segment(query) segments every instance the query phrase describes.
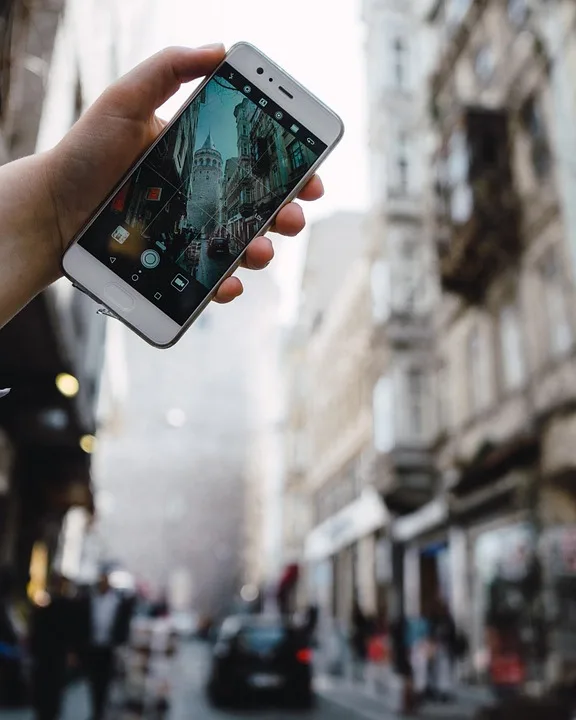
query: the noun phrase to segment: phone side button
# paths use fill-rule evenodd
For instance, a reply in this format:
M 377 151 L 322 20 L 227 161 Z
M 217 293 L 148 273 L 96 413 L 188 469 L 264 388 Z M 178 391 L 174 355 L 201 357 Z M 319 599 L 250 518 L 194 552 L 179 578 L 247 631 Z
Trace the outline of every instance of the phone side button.
M 104 291 L 106 299 L 110 301 L 115 306 L 127 312 L 133 309 L 135 304 L 134 298 L 127 292 L 118 285 L 113 283 L 111 283 L 105 286 Z

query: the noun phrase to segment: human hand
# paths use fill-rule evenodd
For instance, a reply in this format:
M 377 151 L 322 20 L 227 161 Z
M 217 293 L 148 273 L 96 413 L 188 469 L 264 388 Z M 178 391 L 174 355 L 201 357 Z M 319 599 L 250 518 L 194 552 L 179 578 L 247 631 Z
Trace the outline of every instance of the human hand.
M 47 154 L 47 180 L 58 226 L 55 240 L 58 258 L 101 201 L 143 151 L 153 142 L 166 124 L 156 116 L 156 110 L 178 90 L 182 84 L 211 73 L 226 55 L 223 46 L 217 45 L 197 49 L 169 48 L 155 55 L 141 64 L 107 89 L 79 120 L 61 142 Z M 290 202 L 278 215 L 273 231 L 293 237 L 304 228 L 305 222 L 302 210 L 298 204 Z M 270 263 L 274 254 L 271 241 L 266 237 L 257 237 L 248 247 L 243 265 L 251 269 L 262 269 Z M 229 277 L 222 283 L 215 298 L 218 302 L 228 302 L 244 292 L 239 278 Z M 316 200 L 322 196 L 323 188 L 319 177 L 314 177 L 300 193 L 301 200 Z

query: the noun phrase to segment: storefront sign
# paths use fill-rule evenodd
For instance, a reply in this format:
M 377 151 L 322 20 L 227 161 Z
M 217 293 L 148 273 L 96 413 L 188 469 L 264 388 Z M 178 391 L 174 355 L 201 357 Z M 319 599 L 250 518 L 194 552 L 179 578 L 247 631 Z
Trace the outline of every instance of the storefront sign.
M 308 535 L 305 547 L 305 556 L 308 561 L 320 560 L 334 554 L 343 548 L 355 542 L 361 538 L 385 526 L 389 519 L 387 508 L 377 492 L 371 489 L 366 489 L 359 498 L 317 527 Z
M 448 507 L 447 502 L 443 499 L 437 499 L 427 504 L 417 511 L 396 521 L 392 527 L 392 535 L 395 540 L 406 542 L 416 538 L 420 535 L 441 525 L 448 519 Z

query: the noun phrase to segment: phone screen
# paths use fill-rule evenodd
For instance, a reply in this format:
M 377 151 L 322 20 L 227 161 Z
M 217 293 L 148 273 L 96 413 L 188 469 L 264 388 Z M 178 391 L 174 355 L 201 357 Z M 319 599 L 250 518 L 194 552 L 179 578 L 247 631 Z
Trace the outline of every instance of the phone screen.
M 269 98 L 266 93 L 225 63 L 177 118 L 160 140 L 138 164 L 119 190 L 79 239 L 79 244 L 180 325 L 184 324 L 223 276 L 227 274 L 247 245 L 258 233 L 327 147 L 295 118 Z

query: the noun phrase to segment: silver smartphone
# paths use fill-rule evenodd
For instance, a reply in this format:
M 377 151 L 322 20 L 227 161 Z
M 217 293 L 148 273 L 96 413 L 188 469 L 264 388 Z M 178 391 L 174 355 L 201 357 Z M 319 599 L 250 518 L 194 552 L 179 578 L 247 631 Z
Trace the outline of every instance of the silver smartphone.
M 154 347 L 164 348 L 173 345 L 206 307 L 224 279 L 238 266 L 250 241 L 271 227 L 279 210 L 296 196 L 341 138 L 344 130 L 342 119 L 252 45 L 242 42 L 232 47 L 220 67 L 200 85 L 155 142 L 129 170 L 74 239 L 62 258 L 63 273 L 78 287 L 99 302 Z

